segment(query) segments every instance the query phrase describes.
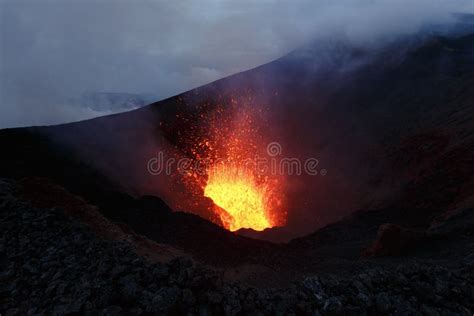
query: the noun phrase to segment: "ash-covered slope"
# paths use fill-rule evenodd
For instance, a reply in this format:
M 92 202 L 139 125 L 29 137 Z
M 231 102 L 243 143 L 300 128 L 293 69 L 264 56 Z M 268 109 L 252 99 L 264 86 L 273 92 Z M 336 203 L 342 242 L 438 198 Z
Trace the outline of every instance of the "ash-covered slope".
M 405 263 L 392 270 L 380 267 L 367 267 L 359 274 L 353 274 L 349 277 L 322 274 L 303 278 L 286 287 L 277 289 L 252 287 L 227 280 L 221 270 L 216 271 L 183 257 L 166 262 L 151 262 L 138 255 L 136 249 L 130 246 L 129 241 L 105 240 L 98 233 L 77 220 L 74 214 L 66 214 L 58 208 L 34 207 L 20 196 L 22 184 L 0 178 L 0 313 L 7 315 L 44 314 L 159 315 L 187 315 L 191 314 L 220 315 L 273 315 L 277 314 L 326 315 L 367 314 L 371 315 L 414 314 L 420 311 L 428 315 L 470 315 L 474 307 L 472 298 L 473 292 L 474 271 L 471 264 L 460 268 L 449 268 L 418 263 Z

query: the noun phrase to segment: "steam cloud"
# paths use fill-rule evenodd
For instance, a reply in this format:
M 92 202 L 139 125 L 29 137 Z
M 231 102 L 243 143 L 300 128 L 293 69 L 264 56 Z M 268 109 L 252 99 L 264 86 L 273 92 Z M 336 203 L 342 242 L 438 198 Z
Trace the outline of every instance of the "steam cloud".
M 0 32 L 1 44 L 0 67 L 0 128 L 18 126 L 50 124 L 79 120 L 117 111 L 112 109 L 102 112 L 69 103 L 71 99 L 86 92 L 103 91 L 137 93 L 152 93 L 158 100 L 275 59 L 308 41 L 322 37 L 343 35 L 350 40 L 370 44 L 377 43 L 382 38 L 416 32 L 426 23 L 448 23 L 452 12 L 474 12 L 473 0 L 399 0 L 365 1 L 345 0 L 341 1 L 321 0 L 280 1 L 276 0 L 260 1 L 124 1 L 120 2 L 93 0 L 84 2 L 52 0 L 34 1 L 5 0 L 0 3 Z

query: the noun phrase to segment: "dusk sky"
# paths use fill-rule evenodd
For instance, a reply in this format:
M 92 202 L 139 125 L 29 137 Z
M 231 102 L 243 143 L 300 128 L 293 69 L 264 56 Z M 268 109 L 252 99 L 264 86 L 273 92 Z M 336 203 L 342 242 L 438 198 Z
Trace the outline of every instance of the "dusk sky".
M 312 40 L 324 37 L 343 35 L 351 41 L 373 44 L 388 36 L 416 32 L 424 23 L 448 23 L 451 12 L 474 12 L 472 0 L 442 1 L 438 0 L 362 1 L 285 1 L 270 0 L 262 1 L 103 1 L 95 0 L 81 1 L 63 0 L 8 1 L 2 0 L 0 4 L 0 33 L 1 41 L 0 70 L 0 128 L 20 126 L 52 124 L 79 120 L 116 112 L 113 108 L 100 112 L 70 101 L 90 92 L 118 92 L 151 94 L 159 100 L 270 61 Z

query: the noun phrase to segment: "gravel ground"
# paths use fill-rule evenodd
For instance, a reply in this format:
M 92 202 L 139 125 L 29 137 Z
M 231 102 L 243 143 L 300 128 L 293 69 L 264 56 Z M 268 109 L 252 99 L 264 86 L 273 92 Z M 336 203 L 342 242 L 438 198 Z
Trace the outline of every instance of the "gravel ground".
M 466 264 L 455 270 L 412 263 L 400 266 L 396 269 L 371 268 L 350 278 L 343 278 L 333 275 L 309 276 L 297 281 L 290 287 L 278 289 L 258 289 L 240 284 L 231 284 L 224 281 L 222 271 L 212 269 L 185 258 L 179 258 L 167 263 L 151 263 L 140 257 L 125 243 L 100 239 L 87 226 L 65 215 L 62 210 L 33 208 L 15 196 L 14 184 L 7 181 L 0 181 L 0 315 L 51 314 L 58 315 L 76 313 L 98 315 L 180 314 L 193 315 L 359 315 L 474 315 L 474 265 Z

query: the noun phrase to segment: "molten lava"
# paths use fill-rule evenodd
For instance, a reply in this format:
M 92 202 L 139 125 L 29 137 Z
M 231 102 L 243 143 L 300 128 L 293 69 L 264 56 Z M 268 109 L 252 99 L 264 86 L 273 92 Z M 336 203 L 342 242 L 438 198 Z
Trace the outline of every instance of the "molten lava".
M 211 199 L 214 204 L 213 208 L 206 210 L 214 213 L 208 218 L 231 231 L 235 231 L 245 227 L 259 231 L 268 228 L 285 224 L 287 214 L 282 209 L 282 188 L 283 180 L 280 175 L 270 175 L 257 168 L 256 157 L 269 157 L 266 151 L 269 137 L 265 134 L 270 130 L 265 121 L 266 114 L 262 106 L 255 103 L 252 97 L 247 98 L 241 97 L 239 101 L 233 98 L 208 109 L 204 104 L 196 117 L 177 117 L 182 122 L 199 122 L 199 124 L 190 124 L 191 128 L 183 141 L 188 144 L 185 148 L 194 161 L 195 169 L 185 171 L 184 182 L 190 191 L 199 196 Z M 201 205 L 198 201 L 195 205 Z M 180 128 L 179 133 L 184 129 Z
M 264 184 L 258 184 L 255 176 L 244 168 L 232 167 L 221 165 L 210 170 L 209 172 L 207 184 L 204 190 L 204 195 L 212 199 L 214 203 L 222 209 L 219 215 L 225 227 L 231 231 L 235 231 L 241 228 L 250 228 L 260 231 L 273 226 L 269 217 L 269 194 L 268 190 Z

